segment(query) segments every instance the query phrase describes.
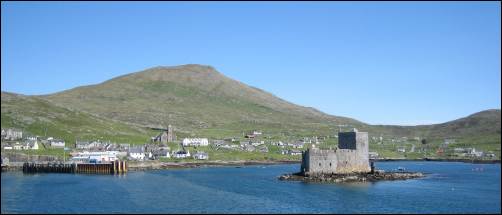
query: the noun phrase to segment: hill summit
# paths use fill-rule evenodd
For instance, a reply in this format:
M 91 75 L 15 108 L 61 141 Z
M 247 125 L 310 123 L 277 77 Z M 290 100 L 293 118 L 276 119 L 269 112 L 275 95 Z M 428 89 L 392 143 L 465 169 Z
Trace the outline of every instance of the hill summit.
M 156 67 L 112 79 L 96 85 L 80 87 L 54 94 L 41 96 L 46 99 L 69 108 L 76 109 L 103 117 L 131 123 L 142 126 L 154 126 L 172 124 L 189 131 L 194 129 L 214 127 L 223 128 L 234 128 L 236 124 L 256 124 L 269 126 L 306 127 L 316 124 L 324 126 L 331 124 L 342 124 L 361 125 L 361 122 L 348 118 L 328 115 L 312 108 L 304 107 L 293 104 L 264 91 L 229 78 L 220 73 L 210 66 L 190 64 L 181 66 L 165 67 Z

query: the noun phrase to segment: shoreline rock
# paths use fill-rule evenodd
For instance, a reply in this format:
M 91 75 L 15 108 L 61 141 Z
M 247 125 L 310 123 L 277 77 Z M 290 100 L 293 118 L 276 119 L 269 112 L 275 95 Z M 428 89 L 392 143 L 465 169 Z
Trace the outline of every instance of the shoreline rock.
M 278 161 L 247 161 L 241 160 L 243 161 L 217 161 L 195 162 L 161 162 L 149 163 L 145 162 L 145 163 L 141 162 L 137 163 L 129 163 L 128 170 L 133 171 L 151 170 L 168 169 L 196 168 L 209 167 L 235 166 L 238 167 L 252 165 L 265 165 L 284 164 L 288 164 L 299 163 L 299 161 L 280 160 Z
M 426 177 L 423 173 L 417 172 L 385 172 L 381 170 L 378 170 L 373 173 L 363 173 L 341 174 L 320 174 L 310 175 L 306 176 L 301 173 L 285 174 L 278 177 L 279 180 L 292 181 L 315 182 L 328 182 L 337 183 L 346 182 L 344 183 L 353 182 L 373 182 L 387 180 L 403 180 Z

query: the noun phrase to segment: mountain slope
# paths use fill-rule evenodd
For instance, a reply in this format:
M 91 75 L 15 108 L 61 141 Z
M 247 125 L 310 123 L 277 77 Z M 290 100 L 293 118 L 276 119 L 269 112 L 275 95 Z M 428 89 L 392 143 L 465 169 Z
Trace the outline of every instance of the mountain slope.
M 209 66 L 190 65 L 173 67 L 157 67 L 140 72 L 118 77 L 97 85 L 81 87 L 50 95 L 43 96 L 43 98 L 70 108 L 77 109 L 104 117 L 136 124 L 140 126 L 164 126 L 168 124 L 174 125 L 179 129 L 190 131 L 203 128 L 241 128 L 241 125 L 255 125 L 267 125 L 278 128 L 283 127 L 325 127 L 329 125 L 341 124 L 360 125 L 364 123 L 349 118 L 330 116 L 312 108 L 302 107 L 288 102 L 276 97 L 271 94 L 226 77 Z
M 443 123 L 430 125 L 408 126 L 378 125 L 370 126 L 370 130 L 372 130 L 376 133 L 382 133 L 387 135 L 400 137 L 405 136 L 410 137 L 415 136 L 433 138 L 437 139 L 448 138 L 476 136 L 499 135 L 501 134 L 501 113 L 500 109 L 491 109 L 472 114 L 468 116 L 455 120 L 450 121 Z
M 27 135 L 35 135 L 44 136 L 46 132 L 50 136 L 62 138 L 72 145 L 76 138 L 85 139 L 99 139 L 130 143 L 138 141 L 143 141 L 149 138 L 151 132 L 147 130 L 123 123 L 97 117 L 74 110 L 70 110 L 56 105 L 43 99 L 10 93 L 1 92 L 1 125 L 3 128 L 10 127 L 22 128 Z

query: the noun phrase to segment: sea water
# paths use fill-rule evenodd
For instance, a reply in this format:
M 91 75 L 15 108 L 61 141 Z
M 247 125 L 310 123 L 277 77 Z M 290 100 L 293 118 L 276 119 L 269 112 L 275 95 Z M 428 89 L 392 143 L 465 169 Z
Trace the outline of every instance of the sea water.
M 403 166 L 406 170 L 427 173 L 425 178 L 396 181 L 385 181 L 362 183 L 336 184 L 309 183 L 290 181 L 281 181 L 276 178 L 282 174 L 296 172 L 300 169 L 299 164 L 275 165 L 260 165 L 237 167 L 215 167 L 169 170 L 131 171 L 124 175 L 48 174 L 24 174 L 20 172 L 3 172 L 1 176 L 1 213 L 8 213 L 501 213 L 501 164 L 477 164 L 454 162 L 376 162 L 376 169 L 393 170 Z

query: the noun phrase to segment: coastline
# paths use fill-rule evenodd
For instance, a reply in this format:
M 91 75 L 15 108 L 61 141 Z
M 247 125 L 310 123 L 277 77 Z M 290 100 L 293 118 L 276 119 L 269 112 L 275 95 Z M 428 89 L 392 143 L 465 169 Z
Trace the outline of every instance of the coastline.
M 380 162 L 399 161 L 427 161 L 446 162 L 462 162 L 466 163 L 483 164 L 492 164 L 501 163 L 501 160 L 486 160 L 466 159 L 454 159 L 434 158 L 430 158 L 412 159 L 408 159 L 390 158 L 384 158 L 380 159 L 375 159 L 370 161 Z
M 233 161 L 226 161 L 216 160 L 218 161 L 194 162 L 157 162 L 153 161 L 145 162 L 139 162 L 129 163 L 128 169 L 131 171 L 152 170 L 165 169 L 197 168 L 204 167 L 212 167 L 233 166 L 237 167 L 241 166 L 256 165 L 263 165 L 286 164 L 300 164 L 301 161 L 288 160 L 268 161 L 269 160 L 261 161 L 247 161 L 243 160 Z M 493 164 L 500 163 L 500 160 L 481 160 L 459 159 L 380 159 L 372 161 L 379 162 L 406 161 L 425 161 L 448 162 L 459 162 L 481 164 Z
M 274 161 L 253 161 L 255 160 L 249 161 L 244 160 L 232 161 L 227 161 L 215 160 L 217 161 L 193 162 L 154 162 L 156 161 L 150 162 L 136 162 L 128 163 L 128 170 L 131 171 L 152 170 L 165 169 L 173 169 L 190 168 L 213 167 L 233 166 L 238 167 L 252 165 L 263 165 L 286 164 L 291 164 L 300 163 L 301 161 L 282 160 Z
M 299 159 L 298 161 L 292 160 L 278 160 L 274 161 L 266 160 L 262 161 L 254 160 L 248 161 L 244 160 L 230 161 L 214 160 L 216 161 L 192 162 L 182 162 L 184 161 L 176 162 L 146 161 L 144 162 L 132 161 L 128 162 L 128 171 L 146 171 L 150 170 L 173 169 L 195 168 L 214 167 L 239 167 L 253 165 L 264 165 L 287 164 L 300 164 L 301 162 Z M 483 160 L 461 159 L 429 159 L 431 158 L 423 159 L 404 159 L 387 158 L 383 159 L 376 159 L 370 161 L 379 162 L 406 161 L 420 161 L 425 162 L 429 161 L 438 162 L 460 162 L 478 164 L 496 164 L 502 162 L 499 160 Z M 2 171 L 22 171 L 22 162 L 21 165 L 2 166 Z

